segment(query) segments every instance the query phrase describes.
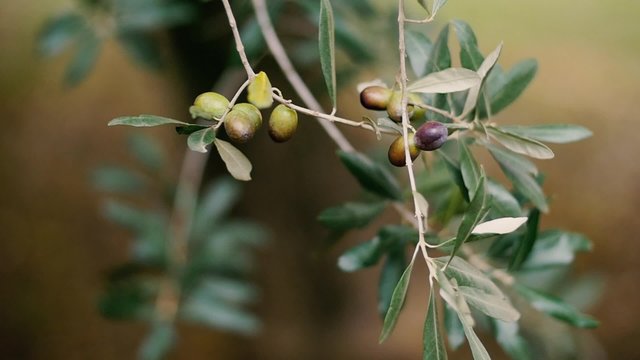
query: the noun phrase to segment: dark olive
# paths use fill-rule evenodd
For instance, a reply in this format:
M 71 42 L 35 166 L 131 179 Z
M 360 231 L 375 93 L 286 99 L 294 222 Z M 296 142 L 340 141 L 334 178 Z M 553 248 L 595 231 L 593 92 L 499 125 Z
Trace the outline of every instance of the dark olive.
M 395 139 L 392 143 L 389 148 L 388 154 L 388 158 L 391 164 L 398 167 L 402 167 L 406 165 L 405 149 L 404 144 L 404 137 L 400 136 Z M 419 156 L 420 150 L 416 146 L 414 140 L 414 134 L 409 134 L 409 151 L 411 159 L 414 160 Z
M 372 110 L 385 110 L 391 97 L 392 93 L 390 89 L 380 86 L 369 86 L 363 90 L 360 94 L 360 101 L 363 107 Z
M 269 123 L 269 136 L 276 142 L 284 142 L 293 137 L 297 128 L 298 121 L 297 112 L 294 110 L 282 104 L 280 104 L 274 108 L 270 116 Z
M 428 121 L 421 126 L 415 133 L 415 144 L 420 150 L 431 151 L 438 149 L 446 142 L 448 135 L 448 129 L 442 124 L 435 121 Z
M 230 139 L 236 143 L 245 143 L 253 137 L 257 129 L 255 121 L 245 112 L 241 110 L 231 110 L 226 116 L 224 120 L 224 127 L 226 132 Z
M 226 110 L 230 102 L 222 95 L 218 93 L 212 92 L 205 92 L 196 97 L 194 104 L 199 110 L 212 117 L 220 117 Z
M 402 112 L 401 101 L 402 99 L 401 92 L 397 91 L 394 91 L 391 96 L 388 103 L 386 110 L 390 119 L 396 122 L 402 122 Z M 409 118 L 413 117 L 414 111 L 414 106 L 408 104 L 407 109 L 407 113 Z

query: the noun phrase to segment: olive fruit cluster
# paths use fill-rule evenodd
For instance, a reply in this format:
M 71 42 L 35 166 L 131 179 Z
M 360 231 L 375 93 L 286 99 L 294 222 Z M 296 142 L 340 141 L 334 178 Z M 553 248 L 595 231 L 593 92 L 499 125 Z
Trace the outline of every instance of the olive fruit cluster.
M 258 129 L 261 127 L 263 121 L 261 112 L 255 104 L 251 103 L 236 103 L 228 112 L 223 120 L 225 130 L 228 136 L 233 142 L 241 144 L 246 142 L 253 138 Z M 282 104 L 280 104 L 273 109 L 270 116 L 268 124 L 270 137 L 276 142 L 283 142 L 292 138 L 297 128 L 298 119 L 296 111 Z M 196 97 L 193 107 L 193 112 L 199 116 L 208 119 L 213 119 L 220 120 L 227 110 L 230 104 L 229 100 L 222 95 L 214 92 L 205 92 Z
M 412 160 L 415 160 L 419 155 L 421 151 L 432 151 L 438 149 L 446 142 L 448 134 L 447 128 L 441 123 L 434 121 L 428 121 L 421 126 L 414 134 L 409 134 L 408 142 L 409 146 L 409 153 Z M 404 137 L 399 135 L 392 143 L 388 152 L 388 158 L 391 164 L 398 167 L 402 167 L 406 165 L 405 148 Z
M 386 110 L 389 118 L 396 122 L 401 122 L 402 120 L 401 92 L 392 90 L 382 86 L 369 86 L 360 92 L 360 103 L 366 108 L 372 110 Z M 407 107 L 407 113 L 411 121 L 423 118 L 425 114 L 425 110 L 410 104 L 422 103 L 420 97 L 414 93 L 408 93 L 409 104 Z

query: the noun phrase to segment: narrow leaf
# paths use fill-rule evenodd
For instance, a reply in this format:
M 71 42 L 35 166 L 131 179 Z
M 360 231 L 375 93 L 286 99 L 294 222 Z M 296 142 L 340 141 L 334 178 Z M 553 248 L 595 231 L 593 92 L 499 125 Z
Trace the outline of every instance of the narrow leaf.
M 92 29 L 88 29 L 78 40 L 75 54 L 68 66 L 65 73 L 65 83 L 70 86 L 75 86 L 87 77 L 97 61 L 100 50 L 101 49 L 102 41 Z
M 510 133 L 534 139 L 540 141 L 554 143 L 567 143 L 579 141 L 592 136 L 592 132 L 586 128 L 578 125 L 564 124 L 547 124 L 549 125 L 514 126 L 501 126 L 502 129 Z
M 239 150 L 229 143 L 223 140 L 215 139 L 213 143 L 216 147 L 229 172 L 236 180 L 247 181 L 252 180 L 250 175 L 252 168 L 251 162 Z
M 438 318 L 437 305 L 433 288 L 430 288 L 429 303 L 427 311 L 427 315 L 424 326 L 423 335 L 423 360 L 447 360 L 447 355 L 442 335 L 438 325 Z
M 388 199 L 399 200 L 402 198 L 402 192 L 399 185 L 393 176 L 383 167 L 377 164 L 361 153 L 355 152 L 337 151 L 338 155 L 343 163 L 352 174 L 358 181 L 363 188 L 375 194 Z
M 435 17 L 439 10 L 446 4 L 447 0 L 434 0 L 431 12 L 431 16 L 434 17 Z
M 469 196 L 469 200 L 473 198 L 476 190 L 480 181 L 481 175 L 480 167 L 465 141 L 461 139 L 459 142 L 460 154 L 460 168 L 462 175 L 463 180 Z
M 164 359 L 169 351 L 174 346 L 176 339 L 176 335 L 175 330 L 170 323 L 159 322 L 161 323 L 154 324 L 150 332 L 144 340 L 139 351 L 139 359 L 144 360 L 157 360 Z
M 487 190 L 490 196 L 490 215 L 495 218 L 504 217 L 517 217 L 522 214 L 522 210 L 517 200 L 504 186 L 496 182 L 489 180 L 487 183 Z
M 580 234 L 556 230 L 548 230 L 539 234 L 537 239 L 529 255 L 522 265 L 521 270 L 533 271 L 568 265 L 573 262 L 576 252 L 591 250 L 591 244 L 589 240 Z
M 502 298 L 506 298 L 500 289 L 488 276 L 465 260 L 459 257 L 455 257 L 449 264 L 444 272 L 444 274 L 450 278 L 455 279 L 458 285 L 477 288 L 487 293 L 495 295 Z M 449 256 L 434 258 L 434 260 L 441 269 L 449 260 Z
M 406 48 L 410 64 L 414 73 L 417 77 L 421 77 L 425 75 L 426 66 L 429 59 L 429 55 L 432 48 L 432 44 L 428 37 L 426 37 L 423 33 L 410 30 L 405 31 Z
M 551 295 L 543 293 L 520 284 L 516 284 L 515 288 L 524 298 L 528 300 L 532 307 L 557 319 L 579 328 L 594 328 L 599 326 L 599 322 L 591 316 L 581 313 L 572 306 L 562 301 L 561 299 Z
M 508 132 L 496 127 L 490 126 L 486 128 L 490 136 L 511 151 L 539 159 L 550 159 L 554 157 L 554 153 L 547 146 L 536 140 L 535 140 Z
M 342 271 L 349 272 L 353 272 L 376 264 L 382 256 L 382 245 L 379 237 L 375 237 L 374 239 L 359 244 L 345 251 L 338 259 L 338 266 Z
M 471 349 L 474 360 L 491 360 L 491 359 L 487 351 L 478 337 L 471 326 L 463 322 L 463 328 Z
M 141 115 L 137 116 L 125 116 L 116 118 L 112 120 L 108 124 L 108 126 L 123 125 L 131 126 L 136 127 L 150 127 L 169 124 L 186 126 L 190 124 L 176 120 L 164 117 L 152 115 Z
M 487 79 L 487 91 L 489 99 L 490 109 L 490 114 L 495 114 L 499 112 L 515 101 L 522 93 L 534 78 L 537 71 L 537 60 L 529 59 L 516 64 L 507 74 L 496 66 Z M 479 105 L 480 111 L 480 117 L 485 118 L 489 112 L 486 106 L 481 101 Z
M 350 202 L 341 205 L 341 206 L 325 209 L 318 217 L 318 221 L 328 228 L 338 231 L 343 231 L 356 228 L 361 228 L 369 224 L 375 218 L 382 213 L 386 206 L 385 202 L 371 203 L 360 203 Z
M 509 271 L 518 270 L 528 257 L 538 237 L 540 210 L 536 209 L 532 209 L 529 214 L 529 217 L 527 223 L 527 230 L 523 239 L 518 245 L 509 265 Z
M 488 293 L 475 287 L 461 286 L 460 285 L 459 290 L 461 294 L 471 306 L 479 310 L 485 314 L 496 319 L 508 322 L 512 322 L 516 321 L 520 318 L 520 314 L 509 302 L 506 298 L 493 294 Z
M 379 340 L 380 343 L 384 342 L 389 336 L 393 330 L 397 322 L 398 317 L 405 300 L 413 265 L 412 261 L 402 275 L 395 288 L 392 295 L 390 305 L 384 320 L 382 331 Z
M 54 56 L 59 54 L 69 47 L 78 37 L 84 31 L 86 31 L 88 26 L 84 18 L 80 14 L 68 12 L 60 15 L 47 21 L 38 34 L 38 49 L 43 56 Z
M 496 63 L 500 55 L 502 49 L 503 43 L 501 42 L 496 49 L 492 51 L 482 63 L 478 69 L 477 72 L 481 79 L 483 80 Z M 465 102 L 463 109 L 462 114 L 466 114 L 474 108 L 475 108 L 481 89 L 481 84 L 480 84 L 470 89 Z
M 515 360 L 528 360 L 532 359 L 532 355 L 531 350 L 525 339 L 519 334 L 519 327 L 517 322 L 513 322 L 509 323 L 498 320 L 493 320 L 492 323 L 495 336 L 498 343 L 511 358 Z
M 485 177 L 482 176 L 475 191 L 475 195 L 470 204 L 463 218 L 458 230 L 452 251 L 451 251 L 449 263 L 454 259 L 455 255 L 460 247 L 470 236 L 473 228 L 480 222 L 487 212 L 486 206 L 487 200 L 485 182 Z
M 490 144 L 489 143 L 488 149 L 494 158 L 499 164 L 521 173 L 528 174 L 535 176 L 538 175 L 538 170 L 536 166 L 529 160 L 519 155 L 500 147 Z
M 479 50 L 476 37 L 470 25 L 462 20 L 454 20 L 452 21 L 460 47 L 460 59 L 463 67 L 472 70 L 478 70 L 484 59 L 483 55 Z
M 215 138 L 215 132 L 212 126 L 207 128 L 197 131 L 189 135 L 187 142 L 189 148 L 194 151 L 203 153 L 207 153 L 207 146 L 213 142 Z
M 389 249 L 386 260 L 381 270 L 378 288 L 378 312 L 383 319 L 390 306 L 392 295 L 396 285 L 399 281 L 407 265 L 405 257 L 405 244 L 400 244 Z
M 444 318 L 445 326 L 447 333 L 448 344 L 452 350 L 456 350 L 463 344 L 465 340 L 465 336 L 462 324 L 455 310 L 447 303 L 445 303 L 445 309 Z
M 319 29 L 319 50 L 321 66 L 328 91 L 329 97 L 331 98 L 334 109 L 336 108 L 337 103 L 336 84 L 335 61 L 335 26 L 333 12 L 331 4 L 329 0 L 320 0 L 320 6 Z
M 479 75 L 474 71 L 462 68 L 449 68 L 444 70 L 432 73 L 422 78 L 417 80 L 408 86 L 408 90 L 412 92 L 429 93 L 448 93 L 466 90 L 472 87 L 480 84 L 481 79 Z
M 485 222 L 478 225 L 472 230 L 472 234 L 505 234 L 510 233 L 514 231 L 527 221 L 527 217 L 504 217 Z
M 451 57 L 450 52 L 448 47 L 449 31 L 449 26 L 448 24 L 443 27 L 438 36 L 432 48 L 427 64 L 425 73 L 428 74 L 434 72 L 440 71 L 451 67 Z

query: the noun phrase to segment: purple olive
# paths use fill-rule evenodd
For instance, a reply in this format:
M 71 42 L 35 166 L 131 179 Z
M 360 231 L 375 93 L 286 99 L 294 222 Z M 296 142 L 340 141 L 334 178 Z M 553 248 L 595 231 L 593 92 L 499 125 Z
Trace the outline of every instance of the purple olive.
M 429 121 L 425 123 L 416 131 L 414 140 L 417 148 L 426 151 L 432 151 L 438 149 L 446 142 L 448 135 L 448 129 L 442 124 L 435 121 Z

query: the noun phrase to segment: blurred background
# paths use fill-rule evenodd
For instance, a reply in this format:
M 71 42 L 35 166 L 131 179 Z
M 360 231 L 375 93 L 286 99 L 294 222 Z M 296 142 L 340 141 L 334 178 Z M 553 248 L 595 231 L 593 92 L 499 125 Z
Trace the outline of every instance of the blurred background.
M 133 63 L 114 41 L 106 42 L 90 75 L 75 87 L 64 86 L 63 77 L 71 52 L 47 61 L 36 52 L 36 38 L 46 19 L 76 4 L 66 1 L 0 1 L 0 118 L 3 123 L 0 144 L 0 357 L 8 359 L 133 359 L 147 327 L 141 323 L 105 321 L 95 307 L 104 288 L 106 271 L 127 259 L 128 233 L 104 219 L 99 212 L 104 195 L 91 188 L 91 171 L 104 164 L 131 164 L 126 148 L 128 134 L 141 130 L 162 142 L 168 156 L 167 177 L 176 179 L 185 150 L 185 140 L 168 128 L 145 129 L 107 128 L 106 123 L 115 116 L 151 113 L 188 121 L 187 109 L 194 95 L 211 87 L 225 63 L 219 56 L 231 50 L 219 3 L 205 6 L 212 23 L 204 29 L 181 28 L 158 34 L 165 65 L 160 71 L 149 71 Z M 640 66 L 640 28 L 637 24 L 640 2 L 580 0 L 520 2 L 505 0 L 481 2 L 451 0 L 441 12 L 440 22 L 459 17 L 474 26 L 482 51 L 488 53 L 502 39 L 505 44 L 500 63 L 508 68 L 522 58 L 538 58 L 539 74 L 523 97 L 497 118 L 502 123 L 524 124 L 561 122 L 584 125 L 593 131 L 594 137 L 575 144 L 552 146 L 557 158 L 537 164 L 547 175 L 544 191 L 553 197 L 552 212 L 541 221 L 544 228 L 559 227 L 586 234 L 594 243 L 594 251 L 578 258 L 574 274 L 588 276 L 603 285 L 601 297 L 586 310 L 602 322 L 597 331 L 577 331 L 582 354 L 574 358 L 640 359 L 640 350 L 632 340 L 640 336 L 640 287 L 636 286 L 640 272 L 637 210 L 640 204 L 640 166 L 637 162 L 639 124 L 636 115 Z M 264 133 L 242 149 L 254 163 L 254 181 L 244 185 L 244 195 L 235 213 L 266 225 L 272 238 L 260 251 L 254 279 L 262 291 L 256 310 L 265 325 L 257 337 L 237 336 L 189 325 L 179 327 L 179 343 L 171 359 L 414 359 L 419 358 L 425 301 L 422 284 L 416 280 L 394 336 L 384 345 L 377 345 L 380 323 L 376 310 L 377 267 L 353 274 L 342 274 L 334 264 L 341 249 L 373 235 L 365 230 L 326 252 L 321 245 L 328 234 L 314 220 L 322 209 L 353 198 L 360 190 L 335 157 L 333 144 L 312 119 L 303 119 L 297 136 L 288 144 L 273 145 Z M 356 99 L 355 81 L 381 77 L 393 80 L 394 58 L 389 58 L 357 75 L 340 91 L 341 114 L 358 119 L 362 112 Z M 277 26 L 314 38 L 313 27 L 292 17 L 281 19 Z M 346 129 L 347 136 L 365 150 L 375 146 L 375 137 Z M 205 181 L 225 172 L 220 160 L 212 157 L 208 164 Z M 318 67 L 309 66 L 307 75 L 319 94 L 324 94 Z M 394 53 L 375 37 L 361 39 L 375 51 Z M 470 358 L 465 348 L 453 354 L 451 358 Z M 268 59 L 261 66 L 277 73 L 275 65 Z M 495 345 L 488 345 L 497 358 L 504 356 Z M 276 76 L 271 82 L 280 87 L 285 82 Z

